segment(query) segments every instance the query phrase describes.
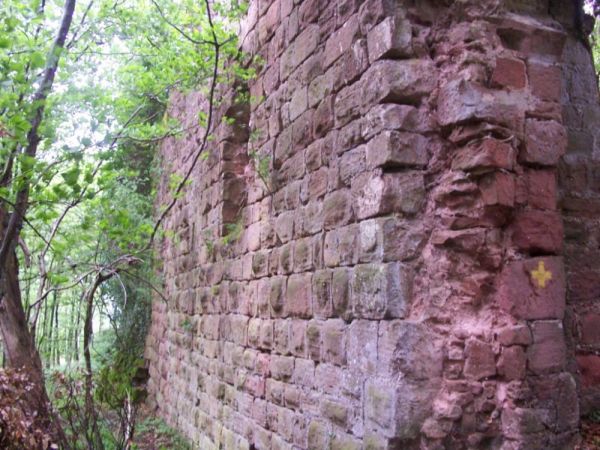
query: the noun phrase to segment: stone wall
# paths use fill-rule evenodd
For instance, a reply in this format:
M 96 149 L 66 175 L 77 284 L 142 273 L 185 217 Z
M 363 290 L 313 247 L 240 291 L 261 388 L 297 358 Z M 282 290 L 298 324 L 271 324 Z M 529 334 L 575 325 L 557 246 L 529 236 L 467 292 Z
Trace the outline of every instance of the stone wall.
M 566 449 L 575 447 L 579 420 L 578 367 L 583 368 L 584 404 L 593 406 L 598 379 L 599 259 L 599 179 L 593 165 L 598 157 L 598 98 L 591 62 L 577 27 L 573 2 L 521 1 L 278 0 L 252 1 L 242 37 L 244 50 L 265 60 L 260 76 L 249 83 L 250 104 L 237 103 L 231 89 L 220 92 L 219 121 L 214 141 L 165 227 L 170 231 L 161 246 L 166 300 L 156 299 L 147 347 L 150 397 L 159 414 L 190 437 L 199 448 L 252 449 Z M 194 128 L 184 140 L 168 140 L 162 147 L 164 172 L 158 203 L 166 201 L 170 174 L 186 170 L 203 134 Z M 198 94 L 172 97 L 172 112 L 192 126 L 205 102 Z M 269 162 L 268 177 L 257 166 Z

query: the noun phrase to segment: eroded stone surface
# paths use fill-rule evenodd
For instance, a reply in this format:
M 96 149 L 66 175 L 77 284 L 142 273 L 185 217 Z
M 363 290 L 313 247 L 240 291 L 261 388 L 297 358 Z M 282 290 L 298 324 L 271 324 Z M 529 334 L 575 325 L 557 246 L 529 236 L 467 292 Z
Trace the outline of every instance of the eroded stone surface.
M 242 48 L 264 61 L 256 79 L 248 81 L 249 105 L 226 104 L 233 96 L 226 85 L 216 119 L 214 152 L 196 168 L 191 185 L 164 223 L 176 238 L 159 243 L 167 301 L 155 300 L 147 348 L 150 400 L 164 418 L 203 449 L 328 449 L 573 448 L 579 412 L 575 379 L 566 371 L 579 367 L 585 399 L 600 398 L 597 324 L 600 271 L 597 214 L 600 210 L 599 143 L 597 88 L 589 56 L 579 38 L 569 35 L 571 17 L 540 2 L 492 1 L 436 2 L 277 0 L 250 2 Z M 157 202 L 168 199 L 168 175 L 183 170 L 200 137 L 195 127 L 181 140 L 167 139 L 162 148 L 165 168 Z M 185 123 L 194 124 L 205 101 L 198 95 L 173 95 L 171 111 Z M 269 177 L 261 180 L 250 151 L 269 162 Z M 222 111 L 234 112 L 235 123 L 222 124 Z

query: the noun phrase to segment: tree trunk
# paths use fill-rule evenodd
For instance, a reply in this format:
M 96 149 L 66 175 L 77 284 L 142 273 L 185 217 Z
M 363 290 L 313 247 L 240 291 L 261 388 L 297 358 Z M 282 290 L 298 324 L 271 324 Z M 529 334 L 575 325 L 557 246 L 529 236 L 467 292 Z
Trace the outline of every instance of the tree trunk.
M 41 361 L 28 327 L 22 303 L 18 277 L 19 271 L 17 257 L 14 250 L 8 256 L 6 265 L 0 269 L 0 328 L 6 358 L 6 362 L 9 367 L 22 368 L 27 372 L 33 384 L 32 389 L 27 399 L 33 409 L 38 411 L 41 421 L 46 427 L 51 428 L 52 416 L 49 401 L 45 387 Z M 57 433 L 62 435 L 62 429 Z

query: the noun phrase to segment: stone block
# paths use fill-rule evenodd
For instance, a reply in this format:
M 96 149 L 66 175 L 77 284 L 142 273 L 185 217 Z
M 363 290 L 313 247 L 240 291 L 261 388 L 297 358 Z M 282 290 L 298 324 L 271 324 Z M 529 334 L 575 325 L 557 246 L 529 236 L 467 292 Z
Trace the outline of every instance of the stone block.
M 358 16 L 355 15 L 345 22 L 341 28 L 331 35 L 325 44 L 324 61 L 324 67 L 328 67 L 344 53 L 350 49 L 352 45 L 359 35 L 359 23 Z
M 412 59 L 410 60 L 386 60 L 378 61 L 371 65 L 361 78 L 363 102 L 363 106 L 371 107 L 375 103 L 401 103 L 414 104 L 419 102 L 422 98 L 427 96 L 433 91 L 437 84 L 436 69 L 432 61 L 424 59 Z
M 320 270 L 315 272 L 312 281 L 313 311 L 315 318 L 328 318 L 333 316 L 332 293 L 332 272 L 329 270 Z
M 326 423 L 322 421 L 312 420 L 308 427 L 308 436 L 307 440 L 308 446 L 308 450 L 321 450 L 329 447 L 330 443 L 330 430 Z
M 324 245 L 324 264 L 328 267 L 335 267 L 343 265 L 351 265 L 357 263 L 358 245 L 358 228 L 355 224 L 350 226 L 339 228 L 326 233 Z
M 561 216 L 557 212 L 549 211 L 533 211 L 524 211 L 517 214 L 512 225 L 512 238 L 513 242 L 520 250 L 528 252 L 561 253 L 563 244 L 563 228 Z
M 513 439 L 522 439 L 524 435 L 541 432 L 545 430 L 543 418 L 543 411 L 533 409 L 521 408 L 512 408 L 508 405 L 502 412 L 501 421 L 503 434 L 507 437 Z
M 555 210 L 556 208 L 558 196 L 557 190 L 556 171 L 539 169 L 540 170 L 530 170 L 526 172 L 527 192 L 527 199 L 529 206 L 540 209 Z
M 479 380 L 496 375 L 496 365 L 494 353 L 490 344 L 477 339 L 470 339 L 466 341 L 465 352 L 466 359 L 464 369 L 464 373 L 466 377 Z
M 359 219 L 363 219 L 394 212 L 398 212 L 408 215 L 412 215 L 420 211 L 424 201 L 425 193 L 423 174 L 416 171 L 410 171 L 398 173 L 387 173 L 381 174 L 375 171 L 362 174 L 352 182 L 352 192 L 356 200 L 356 214 Z
M 562 78 L 560 66 L 543 64 L 529 61 L 528 68 L 529 80 L 532 92 L 534 95 L 543 100 L 556 102 L 560 102 L 561 90 L 561 78 Z
M 524 62 L 521 60 L 501 57 L 496 59 L 496 64 L 492 73 L 491 82 L 492 86 L 496 86 L 505 88 L 520 89 L 525 88 L 527 81 L 526 71 Z
M 580 319 L 580 328 L 581 338 L 580 343 L 597 347 L 600 347 L 600 314 L 591 312 L 583 313 Z
M 530 320 L 543 319 L 562 319 L 565 311 L 565 277 L 562 257 L 540 257 L 520 261 L 516 261 L 506 264 L 499 278 L 497 293 L 497 300 L 500 307 L 517 318 Z
M 312 314 L 311 281 L 312 274 L 297 274 L 295 275 L 291 275 L 288 280 L 286 294 L 286 301 L 284 307 L 287 316 L 303 318 L 310 318 Z
M 426 380 L 439 378 L 442 374 L 442 366 L 443 358 L 441 348 L 428 326 L 421 323 L 403 320 L 381 321 L 379 328 L 377 373 L 382 376 L 388 376 L 393 377 L 401 374 L 403 378 L 414 380 Z
M 285 80 L 292 72 L 292 71 L 308 58 L 314 51 L 318 45 L 319 37 L 319 30 L 317 25 L 309 25 L 281 55 L 280 66 L 280 76 L 281 80 Z
M 491 138 L 487 138 L 482 141 L 474 145 L 469 145 L 460 149 L 453 158 L 452 165 L 452 169 L 457 170 L 463 170 L 469 172 L 483 172 L 498 169 L 512 170 L 515 162 L 516 153 L 513 147 L 508 143 Z
M 325 197 L 323 204 L 323 209 L 324 225 L 325 229 L 331 229 L 348 224 L 354 217 L 353 211 L 352 196 L 349 190 L 342 190 L 333 192 Z
M 331 96 L 324 99 L 318 106 L 315 111 L 313 118 L 313 132 L 314 140 L 323 137 L 330 132 L 334 125 L 334 106 L 333 97 Z
M 339 319 L 326 320 L 321 328 L 322 342 L 322 361 L 342 366 L 346 363 L 346 326 L 343 320 Z
M 307 323 L 303 320 L 292 320 L 289 325 L 289 347 L 288 349 L 291 354 L 298 357 L 305 357 L 307 348 L 306 339 Z
M 364 401 L 364 410 L 365 426 L 377 430 L 379 434 L 389 438 L 396 438 L 400 440 L 409 440 L 417 437 L 425 420 L 431 413 L 431 402 L 436 390 L 435 380 L 431 380 L 428 385 L 410 383 L 405 380 L 394 380 L 382 378 L 369 378 L 365 384 Z
M 269 292 L 269 301 L 271 316 L 274 317 L 281 317 L 284 315 L 285 295 L 286 280 L 285 277 L 275 277 L 270 279 Z
M 409 105 L 401 105 L 389 103 L 387 104 L 376 105 L 366 114 L 366 119 L 361 131 L 364 139 L 368 139 L 383 131 L 401 131 L 422 132 L 427 131 L 428 127 L 426 122 L 416 107 Z
M 339 317 L 345 320 L 350 320 L 353 316 L 352 309 L 353 311 L 350 294 L 350 270 L 343 268 L 333 270 L 332 281 L 332 287 L 331 291 L 332 299 L 333 313 L 335 317 Z
M 522 347 L 518 346 L 511 346 L 503 349 L 498 361 L 498 372 L 504 379 L 512 381 L 513 380 L 520 380 L 525 378 L 526 372 L 526 356 Z
M 498 334 L 498 340 L 501 344 L 505 346 L 522 345 L 527 346 L 532 343 L 532 338 L 530 328 L 526 325 L 517 325 L 515 326 L 511 326 L 501 329 Z
M 322 415 L 336 425 L 346 429 L 348 425 L 349 415 L 349 407 L 337 401 L 332 400 L 328 399 L 323 399 L 321 402 L 321 411 Z
M 520 161 L 527 164 L 533 164 L 547 166 L 553 166 L 557 165 L 560 158 L 565 154 L 567 147 L 567 134 L 564 126 L 553 120 L 545 121 L 534 119 L 527 119 L 526 124 L 526 143 L 525 147 L 519 156 Z
M 479 187 L 482 200 L 485 206 L 496 206 L 513 207 L 515 202 L 515 178 L 512 174 L 501 172 L 496 172 L 483 176 L 479 182 Z
M 366 0 L 361 6 L 359 10 L 359 20 L 362 33 L 366 35 L 373 27 L 387 17 L 392 16 L 396 13 L 396 3 L 392 0 Z
M 347 337 L 347 352 L 348 366 L 351 371 L 368 375 L 372 375 L 376 373 L 377 367 L 377 357 L 378 323 L 374 321 L 364 320 L 353 320 L 348 328 Z
M 528 368 L 531 372 L 540 375 L 556 372 L 560 372 L 564 369 L 566 361 L 566 350 L 564 329 L 561 321 L 536 321 L 532 325 L 533 344 L 527 349 Z
M 421 168 L 427 166 L 429 159 L 428 151 L 429 141 L 426 137 L 418 134 L 398 132 L 396 131 L 385 131 L 372 139 L 367 145 L 367 162 L 368 168 L 373 169 L 379 167 L 391 168 L 406 167 L 417 167 Z
M 374 263 L 354 266 L 352 281 L 353 312 L 355 317 L 371 319 L 396 318 L 403 318 L 408 310 L 411 301 L 413 273 L 409 268 L 398 263 Z
M 515 130 L 522 130 L 524 121 L 524 115 L 527 104 L 522 95 L 516 92 L 499 91 L 486 89 L 480 85 L 462 80 L 453 80 L 443 85 L 440 89 L 437 114 L 438 122 L 445 127 L 475 120 L 484 121 L 505 126 Z
M 370 30 L 367 36 L 369 60 L 371 64 L 380 59 L 389 58 L 404 58 L 409 57 L 413 54 L 412 43 L 412 28 L 410 22 L 406 19 L 398 17 L 388 17 Z
M 314 321 L 310 321 L 306 327 L 306 339 L 307 353 L 308 357 L 314 361 L 320 361 L 321 353 L 322 342 L 321 337 L 321 322 Z
M 582 385 L 587 388 L 600 386 L 600 356 L 589 354 L 587 355 L 578 355 L 576 358 L 577 363 L 581 376 Z

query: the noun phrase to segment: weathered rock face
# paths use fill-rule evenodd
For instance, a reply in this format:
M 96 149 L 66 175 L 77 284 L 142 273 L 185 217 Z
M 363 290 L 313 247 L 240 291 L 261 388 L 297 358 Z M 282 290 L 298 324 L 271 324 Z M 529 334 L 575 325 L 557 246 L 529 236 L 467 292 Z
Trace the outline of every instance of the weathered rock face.
M 162 416 L 204 449 L 569 449 L 576 444 L 581 391 L 586 406 L 600 397 L 600 332 L 600 177 L 598 92 L 588 51 L 576 38 L 574 2 L 500 0 L 458 1 L 342 0 L 252 1 L 243 33 L 244 49 L 266 61 L 258 78 L 250 82 L 251 104 L 239 105 L 225 89 L 218 116 L 217 136 L 186 193 L 167 221 L 168 234 L 161 247 L 167 301 L 156 299 L 147 345 L 151 400 Z M 165 170 L 158 201 L 165 202 L 171 172 L 184 172 L 202 134 L 193 127 L 186 139 L 167 141 L 162 148 Z M 192 126 L 204 105 L 199 95 L 173 97 L 172 110 Z M 255 169 L 262 161 L 271 165 L 267 179 Z

